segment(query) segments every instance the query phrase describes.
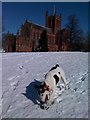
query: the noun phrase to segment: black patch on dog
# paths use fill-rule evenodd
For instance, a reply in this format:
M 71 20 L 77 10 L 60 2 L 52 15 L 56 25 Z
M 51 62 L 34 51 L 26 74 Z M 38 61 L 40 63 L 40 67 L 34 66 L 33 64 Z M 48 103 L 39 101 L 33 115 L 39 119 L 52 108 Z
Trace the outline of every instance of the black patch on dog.
M 59 82 L 59 77 L 55 74 L 53 77 L 55 78 L 56 84 Z
M 51 71 L 57 68 L 58 67 L 60 66 L 57 64 L 55 64 L 57 65 L 53 67 L 48 71 Z
M 58 72 L 59 74 L 61 73 L 59 72 Z

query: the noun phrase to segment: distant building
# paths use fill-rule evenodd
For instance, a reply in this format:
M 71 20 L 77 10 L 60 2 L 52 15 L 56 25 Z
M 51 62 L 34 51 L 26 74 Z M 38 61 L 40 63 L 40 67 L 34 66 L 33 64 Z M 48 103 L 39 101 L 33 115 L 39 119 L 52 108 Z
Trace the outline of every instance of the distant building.
M 58 15 L 56 15 L 56 11 L 54 9 L 54 14 L 49 16 L 48 13 L 48 11 L 46 11 L 46 25 L 44 26 L 39 25 L 34 23 L 32 23 L 27 20 L 26 19 L 24 23 L 18 31 L 16 36 L 13 35 L 9 33 L 6 38 L 7 43 L 5 51 L 8 52 L 16 51 L 17 52 L 28 52 L 37 51 L 38 49 L 38 44 L 39 44 L 38 42 L 40 38 L 43 31 L 46 30 L 47 34 L 48 42 L 48 51 L 65 51 L 69 50 L 68 41 L 67 43 L 68 35 L 68 31 L 64 29 L 63 30 L 61 26 L 62 18 L 61 13 L 58 17 Z
M 3 42 L 3 48 L 5 51 L 6 52 L 15 52 L 16 50 L 16 36 L 8 32 L 7 35 L 4 36 L 5 38 L 4 42 L 3 40 L 4 44 Z

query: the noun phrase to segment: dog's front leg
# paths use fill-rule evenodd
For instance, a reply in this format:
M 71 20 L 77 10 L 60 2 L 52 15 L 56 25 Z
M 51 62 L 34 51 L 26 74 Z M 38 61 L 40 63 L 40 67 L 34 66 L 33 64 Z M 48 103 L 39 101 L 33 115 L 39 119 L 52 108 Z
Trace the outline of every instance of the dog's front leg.
M 69 89 L 68 82 L 67 82 L 65 77 L 61 77 L 62 80 L 65 86 L 65 89 Z
M 49 100 L 47 102 L 48 107 L 49 106 L 53 104 L 54 102 L 54 94 L 55 92 L 54 89 L 50 96 Z

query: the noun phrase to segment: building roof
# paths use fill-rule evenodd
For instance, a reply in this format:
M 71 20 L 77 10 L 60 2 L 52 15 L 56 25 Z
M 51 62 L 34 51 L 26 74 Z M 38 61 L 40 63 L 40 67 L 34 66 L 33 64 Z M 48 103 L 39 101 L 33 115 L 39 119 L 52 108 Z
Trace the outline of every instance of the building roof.
M 49 34 L 52 34 L 52 30 L 50 28 L 40 25 L 39 24 L 30 22 L 26 20 L 24 24 L 27 22 L 29 25 L 34 27 L 38 29 L 46 30 Z

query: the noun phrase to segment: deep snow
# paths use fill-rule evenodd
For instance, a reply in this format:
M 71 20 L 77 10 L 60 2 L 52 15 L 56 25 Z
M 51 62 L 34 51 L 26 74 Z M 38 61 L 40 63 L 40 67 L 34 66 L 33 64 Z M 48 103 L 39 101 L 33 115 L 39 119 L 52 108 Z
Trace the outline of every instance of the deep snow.
M 2 113 L 2 117 L 5 118 L 88 118 L 88 73 L 89 75 L 88 68 L 88 53 L 80 52 L 56 52 L 50 53 L 46 52 L 48 53 L 2 53 L 2 88 L 3 86 L 2 93 L 2 108 L 3 106 Z M 63 92 L 61 96 L 56 96 L 55 103 L 47 110 L 42 110 L 38 104 L 36 104 L 35 100 L 37 97 L 35 89 L 33 88 L 33 84 L 35 80 L 38 81 L 43 81 L 45 75 L 51 67 L 55 65 L 57 62 L 64 70 L 66 74 L 67 81 L 69 82 L 70 89 Z M 56 93 L 60 92 L 60 91 L 57 87 Z

